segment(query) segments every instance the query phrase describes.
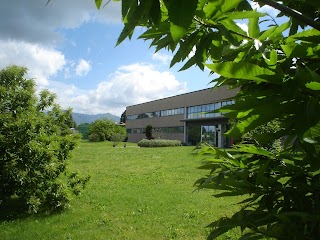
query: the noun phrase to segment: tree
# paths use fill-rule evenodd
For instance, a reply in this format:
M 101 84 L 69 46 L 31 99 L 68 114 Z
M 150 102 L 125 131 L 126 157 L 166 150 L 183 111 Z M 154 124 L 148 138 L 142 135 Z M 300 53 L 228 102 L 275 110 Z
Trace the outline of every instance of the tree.
M 127 134 L 125 126 L 117 125 L 115 125 L 115 127 L 113 131 L 113 133 L 111 137 L 111 140 L 115 142 L 115 144 L 116 144 L 120 142 L 126 141 L 127 139 Z
M 83 124 L 79 124 L 77 127 L 77 131 L 78 130 L 81 135 L 82 133 L 82 138 L 84 139 L 88 139 L 88 135 L 87 134 L 90 124 L 88 123 L 81 123 Z
M 113 134 L 120 134 L 125 140 L 126 136 L 126 130 L 123 126 L 119 126 L 111 120 L 107 119 L 98 119 L 90 125 L 87 134 L 90 142 L 91 141 L 102 141 L 106 140 L 110 141 Z
M 123 126 L 116 125 L 114 130 L 111 136 L 111 141 L 113 141 L 115 147 L 119 142 L 122 142 L 126 140 L 127 136 L 126 128 Z
M 126 114 L 126 110 L 121 114 L 120 121 L 120 125 L 122 123 L 126 123 L 126 118 L 127 120 Z
M 148 140 L 152 139 L 152 129 L 153 129 L 151 125 L 147 125 L 146 128 L 146 135 L 147 139 L 150 139 Z
M 25 77 L 27 70 L 26 68 L 15 66 L 10 66 L 0 71 L 0 184 L 0 205 L 16 200 L 27 206 L 30 212 L 61 210 L 68 206 L 70 192 L 78 194 L 88 179 L 79 179 L 76 173 L 67 174 L 67 163 L 70 158 L 70 154 L 77 144 L 79 137 L 77 134 L 73 134 L 68 125 L 72 110 L 62 111 L 59 106 L 55 102 L 55 95 L 46 90 L 41 91 L 38 98 L 35 91 L 35 82 Z M 66 174 L 68 177 L 61 177 Z
M 248 197 L 243 201 L 242 209 L 230 217 L 221 218 L 211 224 L 212 231 L 209 237 L 212 239 L 235 227 L 240 226 L 246 239 L 255 239 L 267 236 L 282 239 L 320 239 L 320 200 L 319 196 L 320 148 L 320 106 L 319 102 L 320 80 L 319 57 L 320 27 L 319 20 L 320 2 L 311 0 L 259 0 L 255 1 L 243 0 L 140 0 L 122 0 L 122 16 L 124 23 L 124 28 L 118 39 L 118 45 L 126 38 L 131 38 L 137 26 L 142 26 L 146 30 L 139 38 L 150 41 L 156 50 L 167 49 L 174 53 L 171 66 L 179 62 L 184 62 L 181 71 L 195 65 L 202 69 L 206 67 L 222 76 L 213 80 L 216 87 L 227 85 L 231 88 L 240 88 L 233 105 L 226 106 L 218 110 L 234 121 L 235 125 L 226 134 L 230 137 L 239 137 L 261 126 L 265 126 L 272 121 L 277 121 L 279 125 L 275 132 L 265 131 L 256 136 L 253 143 L 240 142 L 234 146 L 232 150 L 225 150 L 206 145 L 197 153 L 203 155 L 208 162 L 202 167 L 212 170 L 207 176 L 197 182 L 199 188 L 205 188 L 223 190 L 217 196 L 243 195 Z M 280 14 L 275 18 L 252 8 L 252 2 L 268 5 L 280 10 Z M 276 155 L 263 147 L 284 136 L 283 147 Z M 248 31 L 241 29 L 238 24 L 240 20 L 248 25 Z M 278 24 L 279 16 L 286 16 L 285 23 Z M 97 7 L 101 6 L 103 0 L 96 0 Z
M 89 126 L 88 133 L 89 140 L 100 141 L 110 140 L 115 123 L 108 119 L 99 119 L 95 121 Z M 93 135 L 95 136 L 94 140 L 93 139 L 91 135 Z
M 65 123 L 69 128 L 73 128 L 73 129 L 77 128 L 76 122 L 74 120 L 72 116 L 72 109 L 67 109 L 66 112 L 66 116 L 68 116 L 65 121 Z

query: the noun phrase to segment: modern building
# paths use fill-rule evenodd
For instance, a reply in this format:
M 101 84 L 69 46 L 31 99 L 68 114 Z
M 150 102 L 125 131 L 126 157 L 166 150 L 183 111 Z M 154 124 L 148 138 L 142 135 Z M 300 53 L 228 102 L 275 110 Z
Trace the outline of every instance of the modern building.
M 210 88 L 166 98 L 126 107 L 127 120 L 126 125 L 129 142 L 137 142 L 146 137 L 145 130 L 147 125 L 153 126 L 153 137 L 156 138 L 179 140 L 188 145 L 195 145 L 202 141 L 207 142 L 218 147 L 230 147 L 230 139 L 226 138 L 223 134 L 228 128 L 228 119 L 219 113 L 213 113 L 211 112 L 225 105 L 234 103 L 232 99 L 236 94 L 238 90 L 234 89 L 229 90 L 225 86 L 214 89 Z

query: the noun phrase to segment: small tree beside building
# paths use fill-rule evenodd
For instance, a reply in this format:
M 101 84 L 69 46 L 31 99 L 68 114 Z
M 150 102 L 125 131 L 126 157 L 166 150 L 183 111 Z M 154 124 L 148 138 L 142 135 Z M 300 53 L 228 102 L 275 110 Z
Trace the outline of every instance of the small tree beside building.
M 114 135 L 121 136 L 122 142 L 126 137 L 126 129 L 122 126 L 117 125 L 116 123 L 111 120 L 107 119 L 99 119 L 94 122 L 90 125 L 88 129 L 88 133 L 87 133 L 89 141 L 97 142 L 106 140 L 109 141 L 113 141 L 113 137 Z M 118 136 L 117 139 L 121 139 Z
M 147 139 L 150 139 L 148 140 L 152 139 L 152 129 L 153 131 L 152 125 L 147 125 L 146 128 L 146 135 Z

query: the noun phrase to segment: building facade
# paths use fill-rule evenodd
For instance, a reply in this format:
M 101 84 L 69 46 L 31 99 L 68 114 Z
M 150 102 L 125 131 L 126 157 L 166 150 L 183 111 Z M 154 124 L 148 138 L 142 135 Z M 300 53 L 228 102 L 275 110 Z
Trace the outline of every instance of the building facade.
M 214 89 L 210 88 L 202 90 L 166 98 L 126 107 L 127 118 L 126 125 L 129 142 L 137 142 L 146 137 L 145 130 L 147 125 L 153 126 L 153 137 L 156 138 L 179 140 L 188 145 L 195 145 L 203 141 L 218 147 L 230 147 L 230 140 L 222 135 L 228 128 L 228 119 L 219 113 L 213 113 L 211 112 L 225 105 L 234 103 L 232 99 L 236 94 L 238 90 L 229 90 L 225 86 Z

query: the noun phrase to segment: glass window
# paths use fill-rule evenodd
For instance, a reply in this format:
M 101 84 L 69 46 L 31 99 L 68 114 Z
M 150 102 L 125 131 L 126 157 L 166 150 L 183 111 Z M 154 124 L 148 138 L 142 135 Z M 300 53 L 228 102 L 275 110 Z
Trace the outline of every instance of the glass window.
M 221 108 L 221 102 L 216 102 L 218 103 L 214 103 L 214 110 L 216 110 L 220 108 Z
M 209 111 L 213 111 L 214 109 L 214 104 L 209 104 Z
M 224 101 L 221 103 L 222 107 L 227 105 L 227 101 Z
M 210 110 L 210 105 L 208 104 L 209 105 L 205 105 L 205 111 L 207 114 Z

